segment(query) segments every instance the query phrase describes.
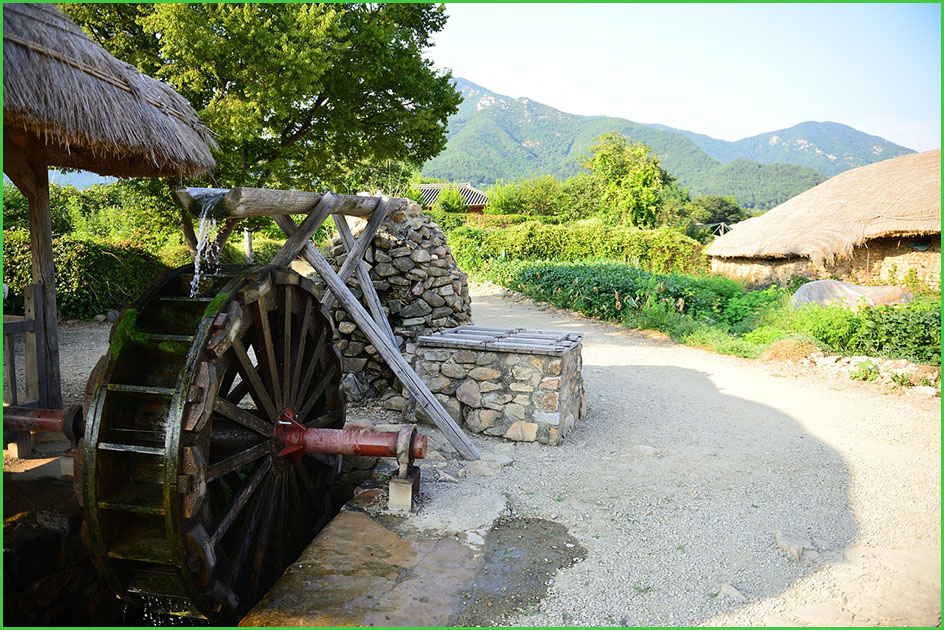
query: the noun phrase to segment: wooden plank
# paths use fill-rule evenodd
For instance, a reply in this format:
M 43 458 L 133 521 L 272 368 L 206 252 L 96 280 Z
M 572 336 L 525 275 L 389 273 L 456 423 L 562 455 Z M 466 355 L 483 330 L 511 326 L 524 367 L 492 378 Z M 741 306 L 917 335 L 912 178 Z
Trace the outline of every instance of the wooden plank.
M 302 191 L 292 191 L 243 187 L 237 187 L 224 194 L 214 208 L 214 214 L 217 218 L 226 217 L 241 218 L 255 216 L 283 216 L 291 214 L 308 214 L 326 195 L 335 193 L 322 193 Z M 351 195 L 336 195 L 340 201 L 334 212 L 342 215 L 365 217 L 370 216 L 376 208 L 378 197 Z M 195 216 L 199 215 L 201 207 L 197 194 L 203 189 L 180 188 L 174 191 L 172 196 L 179 205 Z M 397 198 L 393 207 L 400 207 L 407 204 L 409 200 Z
M 32 331 L 24 334 L 24 364 L 26 381 L 25 386 L 25 395 L 27 399 L 39 401 L 41 407 L 45 407 L 47 400 L 47 382 L 45 375 L 44 364 L 45 354 L 38 350 L 43 347 L 43 331 L 42 318 L 44 314 L 42 309 L 37 307 L 42 298 L 42 294 L 37 285 L 28 285 L 24 291 L 25 317 L 33 323 Z
M 28 163 L 25 151 L 7 136 L 3 140 L 4 153 L 3 166 L 3 172 L 7 174 L 14 184 L 25 197 L 29 198 L 35 195 L 36 185 L 34 175 Z
M 3 335 L 6 336 L 26 333 L 34 331 L 34 321 L 32 320 L 23 319 L 14 321 L 7 321 L 5 316 L 3 324 Z
M 350 292 L 321 254 L 313 245 L 307 244 L 302 253 L 305 258 L 337 296 L 338 300 L 375 347 L 402 383 L 462 456 L 467 459 L 478 459 L 479 452 L 469 439 L 455 423 L 442 406 L 412 369 L 400 353 L 398 348 L 389 340 L 354 296 Z M 276 216 L 275 220 L 286 233 L 295 225 L 288 217 Z
M 273 257 L 270 264 L 281 267 L 286 266 L 294 260 L 305 243 L 309 242 L 312 234 L 318 229 L 330 213 L 339 205 L 341 200 L 332 193 L 326 193 L 302 223 Z
M 42 353 L 42 358 L 37 361 L 43 368 L 40 372 L 40 390 L 45 389 L 45 397 L 40 396 L 40 404 L 47 408 L 62 409 L 60 366 L 58 343 L 57 310 L 49 194 L 48 171 L 42 144 L 37 140 L 31 142 L 27 154 L 27 160 L 33 175 L 35 184 L 34 195 L 28 198 L 28 204 L 32 266 L 32 282 L 40 287 L 42 299 L 37 301 L 36 307 L 39 312 L 35 318 L 42 328 L 38 333 L 37 356 Z
M 346 283 L 348 279 L 362 260 L 364 253 L 369 246 L 376 232 L 387 215 L 390 200 L 384 198 L 379 201 L 375 212 L 371 217 L 355 244 L 349 249 L 348 253 L 337 274 L 342 283 Z M 353 238 L 347 225 L 343 218 L 336 218 L 335 222 L 346 248 L 347 246 L 342 229 Z M 337 300 L 329 289 L 325 293 L 322 298 L 322 304 L 330 311 Z M 371 284 L 368 278 L 367 284 Z M 343 228 L 339 226 L 344 223 Z M 362 290 L 364 286 L 362 281 Z
M 394 334 L 363 260 L 358 258 L 356 269 L 364 299 L 374 319 L 392 341 L 396 343 Z M 352 252 L 358 247 L 354 242 L 354 238 L 346 221 L 343 217 L 335 214 L 335 223 L 345 248 L 348 252 L 348 258 L 345 262 L 353 256 Z M 385 209 L 375 214 L 385 214 Z M 372 240 L 374 231 L 370 231 L 370 237 Z M 370 239 L 366 242 L 369 246 Z M 339 275 L 344 281 L 344 276 Z M 365 238 L 362 233 L 361 239 Z
M 14 338 L 10 335 L 4 333 L 3 340 L 3 358 L 4 366 L 7 377 L 7 385 L 3 391 L 3 404 L 16 405 L 18 402 L 18 389 L 16 375 L 15 352 Z

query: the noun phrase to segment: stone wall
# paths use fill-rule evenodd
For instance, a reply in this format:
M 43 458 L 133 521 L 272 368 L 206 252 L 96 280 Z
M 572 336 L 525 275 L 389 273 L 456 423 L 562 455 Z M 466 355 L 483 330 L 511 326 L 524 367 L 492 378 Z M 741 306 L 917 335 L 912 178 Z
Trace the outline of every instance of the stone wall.
M 927 238 L 885 238 L 873 239 L 854 249 L 852 257 L 824 266 L 815 265 L 807 258 L 766 259 L 758 258 L 711 258 L 711 271 L 754 284 L 785 283 L 794 275 L 817 279 L 836 278 L 859 284 L 875 285 L 880 284 L 902 285 L 915 282 L 920 286 L 938 290 L 940 286 L 941 244 L 940 234 Z M 928 246 L 924 251 L 919 251 L 909 245 Z
M 471 320 L 471 301 L 468 291 L 467 275 L 458 268 L 443 232 L 433 220 L 424 214 L 418 204 L 410 202 L 404 209 L 389 216 L 376 234 L 364 257 L 371 279 L 401 347 L 418 336 L 467 323 Z M 395 396 L 400 385 L 376 349 L 358 329 L 347 312 L 338 305 L 333 313 L 336 327 L 335 341 L 342 355 L 345 374 L 343 387 L 348 402 L 361 402 L 379 395 Z M 344 262 L 346 254 L 340 239 L 335 239 L 328 248 L 327 260 L 337 271 Z M 356 297 L 362 296 L 355 273 L 347 283 Z M 366 224 L 361 220 L 351 220 L 355 239 Z
M 414 346 L 409 347 L 413 367 L 448 412 L 471 432 L 497 436 L 516 441 L 535 441 L 555 446 L 585 414 L 585 399 L 581 373 L 582 363 L 581 352 L 582 344 L 578 343 L 561 356 L 552 356 Z M 423 421 L 423 413 L 408 403 L 407 415 L 414 413 Z

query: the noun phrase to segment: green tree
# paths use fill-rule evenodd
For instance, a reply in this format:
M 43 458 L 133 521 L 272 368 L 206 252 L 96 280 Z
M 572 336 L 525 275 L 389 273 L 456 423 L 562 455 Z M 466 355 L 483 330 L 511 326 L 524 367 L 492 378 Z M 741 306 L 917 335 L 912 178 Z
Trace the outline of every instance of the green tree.
M 449 185 L 441 189 L 433 206 L 434 210 L 445 212 L 467 212 L 468 207 L 458 189 L 455 185 Z
M 704 215 L 700 222 L 708 224 L 719 223 L 724 223 L 728 225 L 739 222 L 747 218 L 747 214 L 737 203 L 734 197 L 730 196 L 704 195 L 695 199 L 694 204 L 702 210 Z
M 632 225 L 639 227 L 654 227 L 657 223 L 661 191 L 668 177 L 667 173 L 661 168 L 659 159 L 646 144 L 632 141 L 622 134 L 611 132 L 598 137 L 590 149 L 590 154 L 579 162 L 601 186 L 601 216 L 607 223 Z
M 59 6 L 109 51 L 170 84 L 190 102 L 216 136 L 220 146 L 217 170 L 207 178 L 190 182 L 225 186 L 265 186 L 311 190 L 341 186 L 350 173 L 365 164 L 395 160 L 418 166 L 444 149 L 446 121 L 462 99 L 452 86 L 450 72 L 438 72 L 424 56 L 434 34 L 443 28 L 446 18 L 442 5 L 414 4 L 173 4 L 64 4 Z M 181 217 L 188 245 L 193 239 L 188 217 Z

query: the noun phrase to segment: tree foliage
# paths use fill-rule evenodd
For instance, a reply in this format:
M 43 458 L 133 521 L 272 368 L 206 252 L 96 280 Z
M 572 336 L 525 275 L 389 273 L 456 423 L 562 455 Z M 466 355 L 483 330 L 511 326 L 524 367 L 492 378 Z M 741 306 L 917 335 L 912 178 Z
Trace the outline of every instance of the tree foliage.
M 466 212 L 468 207 L 456 185 L 451 184 L 441 189 L 433 206 L 433 209 L 440 212 L 450 212 L 455 213 Z
M 248 185 L 308 189 L 340 184 L 349 172 L 365 163 L 401 160 L 417 166 L 445 148 L 445 119 L 457 110 L 461 98 L 451 85 L 451 73 L 435 71 L 423 55 L 432 35 L 443 28 L 446 18 L 442 6 L 407 4 L 170 4 L 89 4 L 63 5 L 63 9 L 109 51 L 170 84 L 193 105 L 221 143 L 215 179 L 220 186 Z
M 654 155 L 650 147 L 640 142 L 633 142 L 626 136 L 616 133 L 606 133 L 596 139 L 587 156 L 579 162 L 602 187 L 602 206 L 601 217 L 610 223 L 652 228 L 656 225 L 661 199 L 660 194 L 669 177 L 661 167 L 659 158 Z

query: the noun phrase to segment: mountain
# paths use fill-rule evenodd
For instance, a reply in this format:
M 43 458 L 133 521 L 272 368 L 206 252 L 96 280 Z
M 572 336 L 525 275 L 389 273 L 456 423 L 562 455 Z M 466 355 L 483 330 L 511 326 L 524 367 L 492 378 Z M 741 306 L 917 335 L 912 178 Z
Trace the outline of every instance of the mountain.
M 447 149 L 424 165 L 423 176 L 472 182 L 481 187 L 502 179 L 510 181 L 547 174 L 565 178 L 578 172 L 577 158 L 587 153 L 594 138 L 609 131 L 617 131 L 651 146 L 666 169 L 696 196 L 705 194 L 732 195 L 746 208 L 768 209 L 824 181 L 826 177 L 809 165 L 795 162 L 825 153 L 827 162 L 852 168 L 854 159 L 866 160 L 869 151 L 877 152 L 885 159 L 909 150 L 835 123 L 804 123 L 793 128 L 731 143 L 658 125 L 641 124 L 620 118 L 569 114 L 527 98 L 513 98 L 499 94 L 459 77 L 455 84 L 465 98 L 459 110 L 449 121 Z M 800 133 L 807 133 L 807 150 L 799 148 Z M 768 143 L 769 151 L 761 151 L 764 142 Z
M 829 178 L 846 170 L 915 152 L 911 149 L 895 144 L 877 136 L 870 135 L 843 124 L 832 122 L 816 122 L 808 121 L 789 128 L 756 135 L 733 142 L 715 139 L 705 135 L 660 125 L 652 125 L 658 128 L 683 134 L 712 157 L 723 163 L 745 158 L 766 164 L 781 162 L 808 167 Z

